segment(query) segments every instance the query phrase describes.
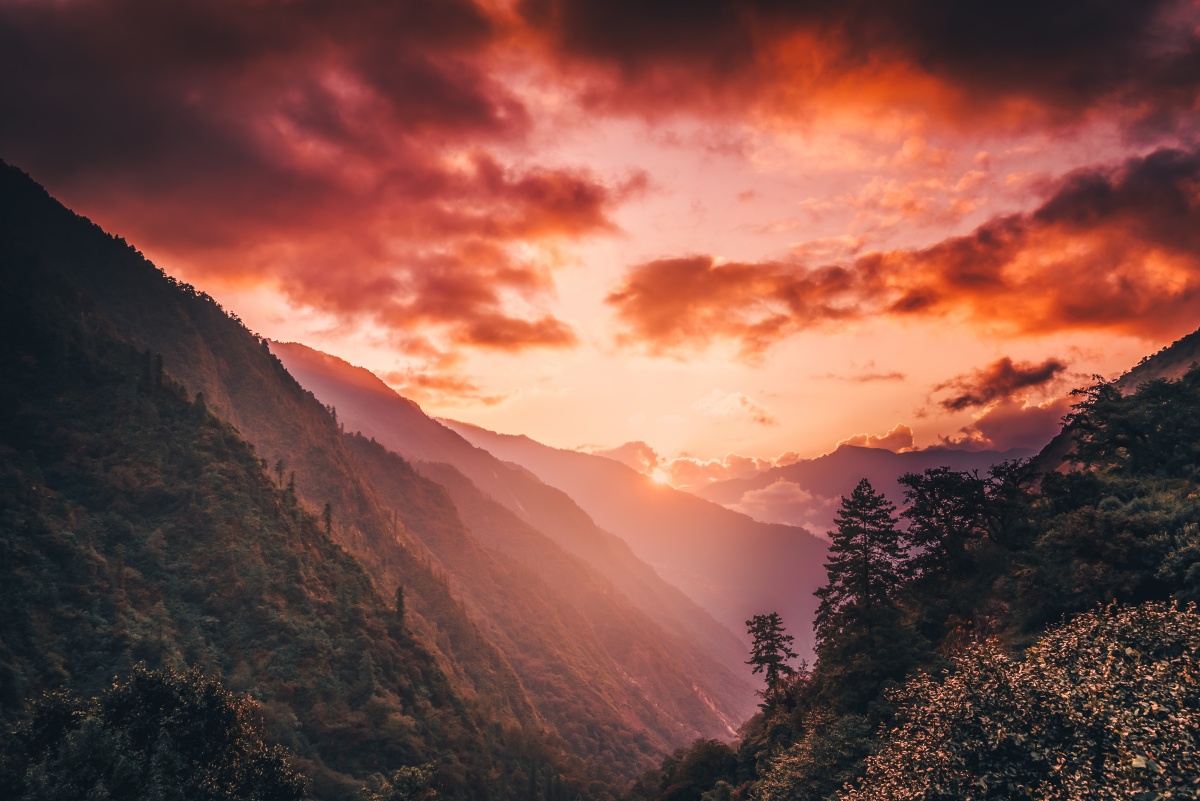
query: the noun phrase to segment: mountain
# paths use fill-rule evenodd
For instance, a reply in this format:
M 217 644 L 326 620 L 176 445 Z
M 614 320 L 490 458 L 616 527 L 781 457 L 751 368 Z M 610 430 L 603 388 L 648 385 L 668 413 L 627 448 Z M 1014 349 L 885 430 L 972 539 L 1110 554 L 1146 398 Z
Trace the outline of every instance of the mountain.
M 566 493 L 603 528 L 620 536 L 637 554 L 725 624 L 739 631 L 753 614 L 779 612 L 804 653 L 812 652 L 810 625 L 816 606 L 812 593 L 825 582 L 825 543 L 799 527 L 761 523 L 717 504 L 658 483 L 618 462 L 599 456 L 551 448 L 523 436 L 502 435 L 466 424 L 445 420 L 447 426 L 499 458 L 520 465 L 546 483 Z
M 767 470 L 751 478 L 720 481 L 696 490 L 697 495 L 730 507 L 742 509 L 757 517 L 805 524 L 821 533 L 832 529 L 841 497 L 849 494 L 862 478 L 867 478 L 875 489 L 897 504 L 903 500 L 903 493 L 896 479 L 907 472 L 919 473 L 931 467 L 947 466 L 955 470 L 986 472 L 990 466 L 1003 461 L 1031 456 L 1032 452 L 1021 450 L 997 451 L 970 451 L 946 448 L 934 448 L 903 453 L 880 449 L 842 445 L 830 454 Z
M 272 343 L 272 348 L 290 372 L 321 401 L 332 406 L 345 429 L 360 432 L 413 462 L 417 470 L 445 487 L 474 533 L 491 547 L 505 552 L 559 584 L 562 592 L 575 595 L 595 585 L 611 596 L 610 585 L 659 626 L 653 639 L 672 643 L 675 659 L 687 663 L 702 692 L 731 718 L 747 717 L 754 709 L 752 685 L 745 679 L 746 646 L 725 627 L 636 556 L 622 539 L 602 529 L 566 494 L 547 485 L 522 468 L 500 460 L 427 415 L 415 403 L 399 395 L 371 372 L 297 343 Z M 632 652 L 653 653 L 658 647 L 648 643 Z M 548 564 L 569 565 L 548 571 Z M 625 637 L 620 638 L 621 647 L 629 647 Z
M 576 606 L 532 572 L 480 543 L 458 514 L 446 491 L 424 476 L 394 465 L 381 477 L 378 463 L 365 459 L 355 438 L 344 433 L 329 410 L 294 380 L 264 342 L 205 294 L 164 274 L 130 246 L 62 207 L 19 170 L 0 164 L 0 242 L 6 271 L 17 277 L 27 274 L 45 282 L 43 306 L 70 305 L 68 316 L 91 332 L 102 330 L 144 355 L 154 376 L 159 371 L 197 407 L 228 425 L 253 446 L 258 465 L 274 477 L 275 490 L 294 500 L 297 511 L 318 514 L 328 508 L 327 535 L 361 568 L 376 596 L 391 599 L 403 587 L 407 626 L 449 683 L 450 697 L 481 711 L 475 731 L 525 731 L 544 738 L 548 755 L 522 769 L 536 780 L 552 762 L 571 761 L 551 746 L 558 742 L 589 763 L 592 776 L 633 776 L 651 759 L 696 736 L 725 735 L 736 711 L 705 694 L 671 659 L 645 658 L 672 689 L 657 699 L 639 675 L 624 668 Z M 447 731 L 436 753 L 449 777 L 483 744 Z M 470 582 L 496 582 L 491 598 L 504 598 L 514 609 L 485 611 Z M 292 582 L 307 582 L 301 562 L 281 556 Z M 69 353 L 69 343 L 51 329 L 51 353 Z M 279 669 L 302 689 L 321 676 L 294 675 Z M 244 658 L 249 681 L 259 681 L 259 661 Z M 448 567 L 469 564 L 477 571 L 460 581 Z M 52 585 L 47 591 L 70 600 L 73 591 Z M 371 638 L 379 627 L 372 625 L 361 634 Z M 359 615 L 351 602 L 345 614 Z M 360 725 L 349 719 L 336 725 Z
M 455 606 L 448 594 L 423 593 L 424 616 L 399 614 L 367 572 L 266 468 L 252 446 L 163 370 L 153 354 L 126 343 L 64 275 L 30 248 L 22 230 L 0 223 L 0 372 L 0 604 L 0 723 L 11 723 L 36 693 L 59 688 L 92 695 L 138 663 L 223 674 L 226 686 L 255 697 L 267 737 L 291 750 L 314 799 L 356 799 L 370 774 L 415 764 L 437 764 L 436 786 L 446 799 L 528 798 L 530 786 L 551 785 L 585 791 L 588 778 L 547 734 L 511 670 L 496 658 L 488 700 L 467 698 L 427 645 L 435 631 L 433 601 L 447 610 Z M 12 220 L 12 184 L 0 197 L 0 220 Z M 470 634 L 447 626 L 442 637 Z
M 1142 384 L 1159 379 L 1178 380 L 1194 366 L 1200 362 L 1200 329 L 1145 357 L 1136 365 L 1115 380 L 1115 385 L 1122 394 L 1127 396 L 1135 392 Z M 1063 470 L 1068 464 L 1068 457 L 1073 449 L 1072 433 L 1065 427 L 1036 457 L 1035 463 L 1041 471 Z

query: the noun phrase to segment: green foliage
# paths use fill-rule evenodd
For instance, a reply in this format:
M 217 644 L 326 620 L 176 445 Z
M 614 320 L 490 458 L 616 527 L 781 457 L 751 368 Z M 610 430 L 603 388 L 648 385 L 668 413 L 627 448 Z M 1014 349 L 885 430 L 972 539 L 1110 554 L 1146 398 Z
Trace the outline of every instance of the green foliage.
M 227 692 L 219 683 L 194 671 L 184 674 L 138 666 L 127 679 L 114 683 L 97 697 L 85 700 L 68 693 L 46 694 L 5 739 L 0 758 L 0 796 L 13 801 L 93 799 L 184 801 L 219 801 L 224 798 L 251 801 L 297 801 L 304 796 L 304 784 L 280 748 L 266 745 L 255 721 L 257 708 L 247 698 Z
M 816 592 L 820 600 L 814 624 L 818 646 L 817 681 L 822 685 L 824 698 L 841 710 L 863 712 L 886 683 L 902 679 L 912 665 L 915 635 L 897 598 L 908 568 L 892 502 L 877 493 L 864 478 L 849 497 L 845 497 L 837 516 L 837 530 L 832 533 L 827 565 L 828 583 Z
M 439 797 L 436 791 L 431 785 L 436 771 L 432 763 L 418 766 L 406 766 L 394 771 L 388 776 L 375 775 L 363 792 L 362 801 L 433 801 Z
M 1115 383 L 1100 380 L 1090 388 L 1075 391 L 1076 405 L 1066 421 L 1074 433 L 1073 462 L 1121 475 L 1176 477 L 1196 477 L 1200 464 L 1200 421 L 1194 413 L 1200 406 L 1200 369 L 1194 367 L 1176 381 L 1159 379 L 1142 384 L 1135 393 L 1123 397 Z
M 844 500 L 836 516 L 837 530 L 830 533 L 831 541 L 826 566 L 829 582 L 816 593 L 821 600 L 814 623 L 819 646 L 846 630 L 863 631 L 870 641 L 878 627 L 877 611 L 890 605 L 902 578 L 904 553 L 896 523 L 894 504 L 875 492 L 869 481 L 864 478 Z
M 927 469 L 921 474 L 909 473 L 900 477 L 899 482 L 904 488 L 906 507 L 900 516 L 908 523 L 904 535 L 905 543 L 909 550 L 909 571 L 924 576 L 941 577 L 962 566 L 969 545 L 987 534 L 986 519 L 986 483 L 975 474 L 939 467 Z
M 870 728 L 865 718 L 855 714 L 841 715 L 827 708 L 817 707 L 806 714 L 798 727 L 800 733 L 798 741 L 769 762 L 762 778 L 754 787 L 754 798 L 764 801 L 821 801 L 832 796 L 858 774 L 858 764 L 870 750 Z
M 1200 617 L 1193 608 L 1154 603 L 1128 609 L 1086 614 L 1044 636 L 1022 661 L 1012 660 L 992 643 L 979 644 L 956 658 L 954 672 L 941 681 L 927 675 L 914 680 L 896 697 L 901 709 L 898 724 L 879 753 L 868 758 L 865 776 L 858 788 L 841 796 L 847 801 L 986 799 L 1195 798 L 1200 796 L 1200 642 Z
M 774 705 L 780 698 L 783 680 L 795 674 L 795 669 L 787 661 L 796 658 L 797 654 L 789 648 L 795 638 L 785 633 L 779 614 L 773 612 L 765 615 L 756 615 L 746 622 L 748 633 L 752 640 L 751 658 L 746 663 L 752 666 L 752 674 L 764 673 L 765 687 L 761 694 L 764 700 L 764 708 Z

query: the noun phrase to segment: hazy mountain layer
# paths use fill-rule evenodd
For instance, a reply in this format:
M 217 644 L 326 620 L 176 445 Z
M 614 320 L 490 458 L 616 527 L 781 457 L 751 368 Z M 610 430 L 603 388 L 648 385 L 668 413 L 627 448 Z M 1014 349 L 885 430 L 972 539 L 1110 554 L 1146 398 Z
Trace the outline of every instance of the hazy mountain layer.
M 548 486 L 523 468 L 502 461 L 431 418 L 368 371 L 296 343 L 275 343 L 271 346 L 293 375 L 322 401 L 333 406 L 346 430 L 361 432 L 414 462 L 418 470 L 444 485 L 478 539 L 537 570 L 569 596 L 593 588 L 608 598 L 614 589 L 659 626 L 642 620 L 629 630 L 643 632 L 649 639 L 643 646 L 615 635 L 611 645 L 641 660 L 661 649 L 660 642 L 671 642 L 674 659 L 697 684 L 694 698 L 707 697 L 726 716 L 746 716 L 754 709 L 751 683 L 745 679 L 745 646 L 677 588 L 664 581 L 619 538 L 603 530 L 563 492 Z M 609 604 L 584 603 L 585 610 L 607 609 Z M 587 568 L 567 558 L 569 554 L 582 560 Z M 607 622 L 598 629 L 617 633 Z M 548 571 L 549 564 L 562 566 Z
M 776 611 L 782 615 L 803 651 L 811 649 L 811 622 L 816 604 L 812 592 L 824 582 L 825 543 L 799 527 L 762 523 L 712 502 L 658 483 L 614 460 L 588 454 L 551 448 L 525 437 L 496 434 L 474 426 L 447 421 L 448 426 L 501 459 L 517 463 L 548 484 L 569 494 L 600 526 L 621 536 L 636 553 L 726 624 L 744 631 L 745 621 L 754 614 Z
M 834 517 L 843 495 L 848 495 L 862 478 L 867 478 L 876 490 L 897 504 L 903 502 L 903 494 L 896 480 L 906 472 L 920 473 L 928 468 L 946 466 L 956 470 L 986 472 L 991 465 L 1007 460 L 1032 456 L 1031 452 L 1023 450 L 1000 452 L 936 448 L 896 454 L 890 450 L 843 445 L 830 454 L 767 470 L 751 478 L 720 481 L 696 490 L 697 495 L 724 505 L 742 509 L 753 515 L 768 514 L 805 522 L 811 530 L 824 534 L 834 527 Z

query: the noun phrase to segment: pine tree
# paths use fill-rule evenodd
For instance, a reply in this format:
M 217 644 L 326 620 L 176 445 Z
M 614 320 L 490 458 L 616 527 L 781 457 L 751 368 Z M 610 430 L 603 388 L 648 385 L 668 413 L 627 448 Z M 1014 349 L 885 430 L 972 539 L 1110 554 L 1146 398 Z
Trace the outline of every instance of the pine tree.
M 764 699 L 763 708 L 771 707 L 779 698 L 783 680 L 795 673 L 795 669 L 787 663 L 787 659 L 793 659 L 798 655 L 789 648 L 794 639 L 791 635 L 786 634 L 779 614 L 773 612 L 766 615 L 757 615 L 746 621 L 748 632 L 752 638 L 751 658 L 746 663 L 753 666 L 752 674 L 764 673 L 766 687 L 761 693 Z
M 903 486 L 907 507 L 901 516 L 909 522 L 903 538 L 910 551 L 910 565 L 921 576 L 938 576 L 954 573 L 965 558 L 969 542 L 987 537 L 986 508 L 987 483 L 975 473 L 953 470 L 948 467 L 927 468 L 923 473 L 905 473 L 898 481 Z
M 828 583 L 816 592 L 820 600 L 814 624 L 819 645 L 849 627 L 865 633 L 869 647 L 873 647 L 879 609 L 891 606 L 891 599 L 901 580 L 904 563 L 904 551 L 896 525 L 895 506 L 882 495 L 876 493 L 868 480 L 863 478 L 848 498 L 843 498 L 842 506 L 836 517 L 837 531 L 829 533 L 831 542 L 827 564 Z
M 814 678 L 823 701 L 841 712 L 868 713 L 884 687 L 905 677 L 925 653 L 921 638 L 899 602 L 900 590 L 911 567 L 906 563 L 901 535 L 896 526 L 895 507 L 864 479 L 844 501 L 837 517 L 837 530 L 830 533 L 831 543 L 827 562 L 828 584 L 816 593 L 820 600 L 814 625 L 817 637 L 818 662 Z

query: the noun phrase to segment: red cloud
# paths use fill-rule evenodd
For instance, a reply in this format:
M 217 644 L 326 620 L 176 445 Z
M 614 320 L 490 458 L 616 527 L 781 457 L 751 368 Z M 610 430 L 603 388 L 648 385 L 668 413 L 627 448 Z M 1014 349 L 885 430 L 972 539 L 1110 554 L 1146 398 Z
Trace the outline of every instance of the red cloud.
M 938 402 L 942 407 L 950 411 L 957 411 L 973 407 L 982 407 L 997 401 L 1008 400 L 1018 393 L 1048 384 L 1066 369 L 1066 364 L 1050 357 L 1040 364 L 1028 363 L 1015 363 L 1008 357 L 1004 357 L 983 368 L 955 378 L 934 387 L 935 392 L 947 389 L 952 389 L 953 395 Z
M 574 70 L 582 79 L 591 102 L 657 114 L 665 108 L 745 107 L 747 103 L 765 105 L 782 114 L 811 113 L 815 105 L 866 103 L 876 106 L 910 105 L 955 115 L 961 123 L 993 124 L 1000 115 L 1070 120 L 1106 104 L 1122 106 L 1143 123 L 1164 124 L 1190 111 L 1195 99 L 1195 71 L 1200 52 L 1193 7 L 1183 0 L 1122 0 L 1101 4 L 1019 2 L 950 4 L 939 0 L 901 0 L 883 3 L 779 3 L 768 0 L 710 0 L 705 2 L 645 4 L 627 0 L 597 3 L 586 0 L 522 0 L 518 10 L 562 68 Z
M 552 284 L 553 249 L 557 241 L 613 231 L 610 212 L 645 180 L 610 186 L 585 170 L 502 163 L 498 151 L 523 144 L 532 124 L 524 104 L 492 74 L 491 59 L 510 35 L 488 10 L 470 0 L 409 0 L 395 4 L 364 2 L 256 3 L 120 0 L 108 3 L 0 3 L 0 72 L 13 78 L 0 83 L 0 154 L 27 169 L 72 206 L 137 242 L 167 267 L 209 284 L 276 284 L 295 301 L 342 318 L 374 321 L 420 352 L 463 345 L 506 350 L 573 345 L 572 328 L 543 309 Z
M 1114 168 L 1084 169 L 1065 178 L 1036 212 L 995 218 L 966 236 L 955 237 L 925 249 L 870 253 L 848 264 L 812 268 L 797 262 L 718 263 L 707 255 L 662 259 L 634 266 L 607 299 L 627 328 L 622 341 L 638 343 L 653 353 L 678 352 L 725 340 L 736 342 L 748 356 L 758 354 L 784 337 L 831 322 L 874 316 L 939 318 L 953 316 L 985 328 L 999 328 L 1018 335 L 1070 330 L 1111 330 L 1160 338 L 1193 328 L 1200 313 L 1200 153 L 1163 149 Z

